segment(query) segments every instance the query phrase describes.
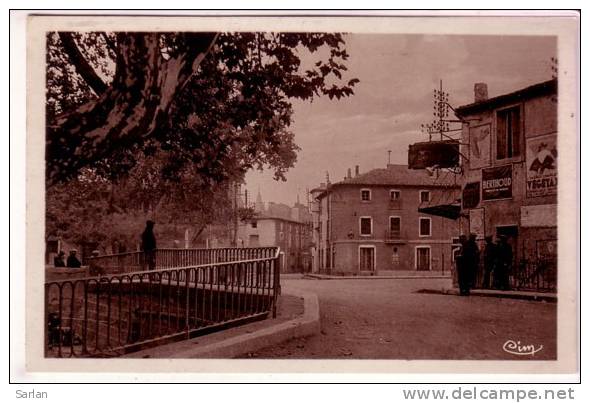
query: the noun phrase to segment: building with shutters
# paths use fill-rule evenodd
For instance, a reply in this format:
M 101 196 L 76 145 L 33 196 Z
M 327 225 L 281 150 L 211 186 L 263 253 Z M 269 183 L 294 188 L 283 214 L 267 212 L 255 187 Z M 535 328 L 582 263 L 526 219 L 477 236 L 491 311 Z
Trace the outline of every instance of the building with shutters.
M 336 183 L 326 183 L 310 191 L 312 197 L 311 210 L 313 218 L 313 272 L 329 274 L 356 275 L 386 275 L 394 271 L 450 271 L 452 262 L 452 237 L 459 235 L 458 221 L 417 212 L 419 207 L 428 205 L 455 202 L 459 199 L 460 191 L 455 175 L 430 173 L 425 170 L 411 170 L 405 165 L 388 164 L 386 168 L 374 170 L 361 174 L 357 165 L 354 178 L 349 171 L 345 179 Z
M 487 99 L 487 87 L 476 93 L 475 102 L 456 108 L 457 115 L 463 121 L 461 154 L 465 157 L 463 161 L 461 226 L 463 233 L 475 233 L 480 241 L 487 235 L 496 238 L 500 235 L 506 235 L 513 251 L 513 266 L 511 281 L 513 287 L 554 290 L 556 286 L 557 236 L 557 80 L 549 80 L 517 91 Z
M 239 247 L 255 247 L 276 246 L 280 247 L 282 273 L 302 273 L 311 271 L 311 215 L 307 207 L 298 201 L 292 207 L 285 204 L 270 202 L 264 203 L 259 192 L 254 206 L 255 214 L 253 218 L 238 224 L 237 243 Z

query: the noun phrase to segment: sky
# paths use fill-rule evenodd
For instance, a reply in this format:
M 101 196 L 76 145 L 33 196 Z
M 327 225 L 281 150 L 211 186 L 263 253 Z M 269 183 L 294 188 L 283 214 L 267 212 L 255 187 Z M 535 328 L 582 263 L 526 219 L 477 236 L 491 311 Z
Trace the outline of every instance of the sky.
M 291 129 L 295 135 L 295 142 L 301 147 L 295 166 L 287 172 L 286 182 L 275 181 L 271 170 L 249 172 L 246 176 L 246 189 L 254 196 L 260 191 L 263 200 L 293 205 L 299 195 L 301 201 L 306 202 L 306 190 L 311 189 L 326 181 L 327 172 L 332 183 L 342 180 L 348 169 L 359 165 L 361 173 L 377 168 L 385 168 L 388 162 L 388 150 L 391 150 L 391 164 L 406 164 L 409 144 L 428 140 L 428 135 L 421 132 L 420 125 L 432 122 L 433 92 L 442 82 L 444 91 L 449 92 L 449 103 L 454 107 L 473 103 L 473 84 L 481 82 L 487 83 L 489 97 L 505 94 L 552 78 L 551 58 L 556 56 L 557 47 L 555 37 L 511 36 L 488 36 L 373 34 L 350 34 L 345 36 L 347 50 L 350 55 L 346 80 L 355 77 L 359 79 L 354 96 L 339 100 L 330 100 L 326 97 L 317 98 L 312 102 L 293 101 L 294 113 Z M 309 56 L 302 54 L 302 61 Z

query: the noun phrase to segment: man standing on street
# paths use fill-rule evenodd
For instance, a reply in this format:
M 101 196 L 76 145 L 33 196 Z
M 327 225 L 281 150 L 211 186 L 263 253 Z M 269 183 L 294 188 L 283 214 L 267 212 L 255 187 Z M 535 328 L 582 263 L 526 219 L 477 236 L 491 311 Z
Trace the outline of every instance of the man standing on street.
M 144 264 L 148 265 L 149 270 L 155 270 L 155 259 L 156 243 L 156 239 L 153 230 L 155 222 L 148 220 L 146 223 L 146 227 L 141 236 L 142 243 L 141 244 L 141 248 L 144 253 Z
M 460 293 L 460 295 L 469 295 L 469 289 L 467 280 L 467 276 L 465 264 L 465 260 L 464 256 L 467 239 L 465 235 L 460 235 L 459 240 L 461 247 L 460 252 L 457 257 L 456 260 L 457 275 Z
M 469 239 L 465 242 L 465 246 L 463 248 L 463 255 L 464 277 L 465 291 L 464 295 L 470 295 L 470 288 L 472 288 L 474 284 L 475 274 L 476 276 L 479 260 L 479 250 L 475 241 L 476 237 L 474 234 L 470 234 Z
M 492 236 L 485 236 L 484 262 L 484 275 L 482 287 L 486 289 L 490 288 L 490 282 L 491 276 L 497 277 L 497 273 L 495 271 L 496 262 L 497 256 L 496 245 L 494 244 Z M 494 284 L 498 281 L 494 278 Z
M 512 267 L 513 254 L 512 249 L 505 235 L 500 235 L 499 240 L 497 247 L 497 260 L 498 282 L 498 288 L 507 292 L 510 288 L 509 281 L 509 277 Z

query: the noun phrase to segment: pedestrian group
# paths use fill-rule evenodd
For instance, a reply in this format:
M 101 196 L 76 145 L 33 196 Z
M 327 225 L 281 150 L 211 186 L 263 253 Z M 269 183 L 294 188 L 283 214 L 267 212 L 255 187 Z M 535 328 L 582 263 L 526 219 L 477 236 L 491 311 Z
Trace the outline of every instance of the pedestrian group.
M 492 288 L 504 291 L 510 290 L 509 279 L 512 268 L 512 264 L 513 256 L 512 249 L 505 235 L 499 235 L 497 244 L 493 242 L 492 236 L 485 236 L 485 243 L 483 253 L 483 276 L 482 287 L 486 289 Z M 460 251 L 456 259 L 456 263 L 460 295 L 465 296 L 470 295 L 470 290 L 474 287 L 480 261 L 480 251 L 477 245 L 475 234 L 470 234 L 469 238 L 465 235 L 459 236 L 460 247 Z
M 82 264 L 77 257 L 77 249 L 71 249 L 67 261 L 64 262 L 65 251 L 60 251 L 54 258 L 54 266 L 57 267 L 80 268 Z

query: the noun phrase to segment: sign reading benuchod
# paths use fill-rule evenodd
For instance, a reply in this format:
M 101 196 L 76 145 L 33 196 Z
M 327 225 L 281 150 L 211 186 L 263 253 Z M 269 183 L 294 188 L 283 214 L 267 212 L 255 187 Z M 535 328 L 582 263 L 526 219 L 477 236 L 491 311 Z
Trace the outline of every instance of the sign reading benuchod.
M 557 148 L 556 144 L 557 140 L 555 135 L 546 135 L 527 139 L 526 155 L 527 177 L 527 182 L 526 193 L 528 198 L 545 196 L 557 194 Z
M 512 164 L 508 165 L 483 169 L 482 170 L 482 200 L 489 200 L 506 199 L 512 197 Z

